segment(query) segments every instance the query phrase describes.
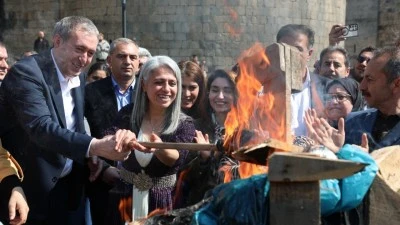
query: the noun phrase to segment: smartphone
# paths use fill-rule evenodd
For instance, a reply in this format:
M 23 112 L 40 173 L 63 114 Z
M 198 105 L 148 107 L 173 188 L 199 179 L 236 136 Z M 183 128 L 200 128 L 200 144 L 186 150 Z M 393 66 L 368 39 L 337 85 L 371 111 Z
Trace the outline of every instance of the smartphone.
M 358 35 L 358 24 L 350 24 L 346 25 L 344 29 L 345 31 L 346 32 L 342 35 L 347 38 L 350 37 L 357 37 Z

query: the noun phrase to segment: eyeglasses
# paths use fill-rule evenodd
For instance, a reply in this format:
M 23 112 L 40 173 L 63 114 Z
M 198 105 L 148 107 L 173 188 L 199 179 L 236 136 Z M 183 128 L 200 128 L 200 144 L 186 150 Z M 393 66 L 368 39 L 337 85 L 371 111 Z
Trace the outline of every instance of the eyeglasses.
M 325 101 L 328 102 L 335 100 L 338 102 L 342 102 L 346 100 L 350 100 L 351 96 L 352 95 L 344 94 L 329 94 L 325 95 Z
M 362 56 L 358 56 L 357 60 L 358 60 L 359 63 L 362 63 L 366 61 L 367 64 L 370 60 L 370 58 Z

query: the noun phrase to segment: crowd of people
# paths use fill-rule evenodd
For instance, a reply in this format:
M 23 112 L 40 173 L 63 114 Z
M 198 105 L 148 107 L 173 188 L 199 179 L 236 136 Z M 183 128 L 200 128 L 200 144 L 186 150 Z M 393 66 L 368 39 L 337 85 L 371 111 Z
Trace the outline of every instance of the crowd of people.
M 51 48 L 42 30 L 34 44 L 36 52 L 9 66 L 6 46 L 0 42 L 0 222 L 14 224 L 120 224 L 145 218 L 155 210 L 170 210 L 191 206 L 210 196 L 211 200 L 198 210 L 191 221 L 195 224 L 239 224 L 264 223 L 240 214 L 228 214 L 226 210 L 239 204 L 233 199 L 250 192 L 264 193 L 258 201 L 265 201 L 269 188 L 268 176 L 264 174 L 241 180 L 238 170 L 242 163 L 227 152 L 191 151 L 184 149 L 152 148 L 147 146 L 146 142 L 213 143 L 224 140 L 226 118 L 231 110 L 238 105 L 239 93 L 236 84 L 240 75 L 240 65 L 208 72 L 205 61 L 200 63 L 197 56 L 177 62 L 167 56 L 152 56 L 149 51 L 128 38 L 118 38 L 108 43 L 90 19 L 78 16 L 64 17 L 55 24 Z M 330 191 L 321 194 L 323 216 L 329 215 L 354 208 L 361 203 L 377 172 L 377 166 L 369 154 L 379 148 L 400 144 L 400 47 L 377 48 L 369 46 L 361 50 L 354 66 L 350 61 L 347 51 L 338 45 L 344 38 L 344 26 L 333 25 L 329 37 L 330 46 L 322 50 L 313 70 L 306 66 L 300 73 L 303 84 L 302 90 L 291 95 L 292 132 L 295 140 L 306 140 L 307 148 L 320 147 L 340 158 L 370 164 L 365 169 L 341 181 L 332 180 L 321 183 L 321 188 Z M 297 48 L 303 65 L 308 64 L 314 51 L 314 31 L 307 25 L 289 24 L 280 28 L 275 40 Z M 132 199 L 128 209 L 121 209 L 121 201 L 125 198 Z M 123 210 L 129 210 L 128 217 L 120 216 Z M 230 196 L 220 194 L 231 191 Z M 226 167 L 230 173 L 227 181 Z

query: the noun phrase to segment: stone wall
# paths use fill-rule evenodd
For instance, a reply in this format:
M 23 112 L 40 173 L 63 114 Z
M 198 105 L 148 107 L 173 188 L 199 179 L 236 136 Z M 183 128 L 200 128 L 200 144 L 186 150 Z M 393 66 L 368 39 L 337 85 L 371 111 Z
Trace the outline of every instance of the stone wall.
M 364 48 L 368 46 L 377 46 L 378 19 L 379 15 L 378 11 L 379 5 L 379 1 L 375 0 L 347 0 L 346 19 L 346 24 L 359 24 L 359 37 L 354 37 L 348 38 L 345 42 L 345 47 L 351 56 L 357 55 Z
M 361 49 L 370 45 L 378 47 L 391 46 L 400 38 L 400 0 L 347 0 L 346 20 L 346 24 L 359 23 L 359 36 L 357 37 L 346 39 L 345 46 L 351 55 L 357 55 Z
M 140 45 L 149 49 L 153 55 L 163 54 L 171 56 L 176 60 L 186 59 L 193 54 L 197 54 L 201 60 L 206 60 L 208 65 L 212 69 L 216 67 L 228 67 L 234 64 L 235 60 L 242 51 L 257 42 L 268 44 L 275 42 L 275 35 L 280 27 L 289 23 L 300 23 L 309 25 L 316 31 L 314 60 L 317 55 L 328 43 L 327 35 L 333 23 L 345 23 L 346 0 L 330 0 L 324 1 L 314 0 L 212 0 L 127 0 L 127 37 L 137 40 Z M 33 48 L 33 44 L 37 31 L 42 29 L 47 33 L 46 38 L 50 39 L 52 29 L 55 22 L 64 16 L 73 15 L 81 15 L 92 19 L 108 40 L 117 38 L 121 36 L 121 0 L 57 0 L 3 0 L 6 21 L 14 25 L 3 32 L 2 36 L 11 53 L 20 54 Z
M 394 43 L 400 39 L 400 0 L 380 0 L 379 7 L 379 20 L 378 33 L 377 46 L 390 46 L 394 45 Z

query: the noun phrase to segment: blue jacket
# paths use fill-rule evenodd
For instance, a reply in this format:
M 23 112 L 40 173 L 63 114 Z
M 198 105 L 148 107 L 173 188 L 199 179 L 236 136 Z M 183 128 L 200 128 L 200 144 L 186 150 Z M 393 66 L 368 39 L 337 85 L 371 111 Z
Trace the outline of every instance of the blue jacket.
M 267 174 L 253 176 L 247 179 L 238 180 L 225 184 L 217 186 L 212 192 L 213 200 L 195 212 L 192 224 L 196 225 L 247 224 L 267 224 L 268 219 L 266 214 L 268 205 L 267 200 L 270 185 Z M 341 180 L 333 179 L 321 181 L 320 186 L 321 211 L 322 215 L 328 215 L 339 211 L 343 211 L 357 207 L 362 201 L 373 181 L 378 170 L 378 166 L 370 155 L 358 149 L 352 145 L 346 145 L 337 153 L 338 159 L 345 159 L 368 164 L 363 170 Z
M 347 117 L 345 127 L 346 134 L 346 138 L 345 143 L 352 144 L 360 145 L 362 133 L 367 133 L 370 146 L 371 150 L 369 151 L 385 147 L 395 145 L 400 145 L 400 123 L 397 123 L 391 131 L 387 134 L 385 136 L 381 141 L 377 142 L 373 139 L 372 134 L 373 127 L 375 123 L 378 114 L 378 110 L 374 109 L 368 109 L 368 110 L 356 112 L 352 113 Z

